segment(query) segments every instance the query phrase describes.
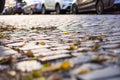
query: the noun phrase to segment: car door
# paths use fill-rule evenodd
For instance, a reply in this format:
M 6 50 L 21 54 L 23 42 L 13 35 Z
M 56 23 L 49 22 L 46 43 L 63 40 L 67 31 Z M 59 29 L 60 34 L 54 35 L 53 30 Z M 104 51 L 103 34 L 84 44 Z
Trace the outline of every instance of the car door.
M 53 10 L 54 9 L 55 1 L 56 0 L 47 0 L 47 3 L 50 10 Z
M 44 2 L 46 9 L 50 9 L 50 1 L 52 0 L 44 0 Z
M 55 0 L 50 0 L 50 4 L 49 2 L 50 6 L 50 9 L 53 10 L 54 10 L 55 6 Z
M 106 9 L 109 8 L 113 6 L 114 0 L 102 0 L 104 5 L 105 10 Z
M 95 4 L 95 0 L 79 0 L 78 3 L 79 1 L 78 6 L 78 8 L 81 9 L 89 9 L 93 8 L 93 7 Z
M 110 1 L 112 0 L 102 0 L 103 4 L 104 4 L 104 8 L 106 8 L 110 5 Z

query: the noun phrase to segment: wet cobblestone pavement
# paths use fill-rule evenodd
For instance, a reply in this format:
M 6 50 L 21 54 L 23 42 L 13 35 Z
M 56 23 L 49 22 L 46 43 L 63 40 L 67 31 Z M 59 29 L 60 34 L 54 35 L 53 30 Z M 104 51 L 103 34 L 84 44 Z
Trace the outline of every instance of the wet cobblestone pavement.
M 119 27 L 120 16 L 118 15 L 63 15 L 55 16 L 57 15 L 50 16 L 46 15 L 46 16 L 13 16 L 0 16 L 0 29 L 1 27 L 0 34 L 0 70 L 1 74 L 0 76 L 0 80 L 119 80 L 120 78 L 120 25 Z

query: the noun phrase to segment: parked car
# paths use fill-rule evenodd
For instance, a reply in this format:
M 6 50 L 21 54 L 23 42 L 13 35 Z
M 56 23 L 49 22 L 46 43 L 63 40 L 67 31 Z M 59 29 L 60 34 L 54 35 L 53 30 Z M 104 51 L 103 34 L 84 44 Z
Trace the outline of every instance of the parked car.
M 114 6 L 117 6 L 119 10 L 120 8 L 120 0 L 115 0 L 114 2 Z
M 16 3 L 14 3 L 13 8 L 13 14 L 19 13 L 18 14 L 24 13 L 23 12 L 23 8 L 26 4 L 26 2 L 20 1 L 16 1 Z
M 26 4 L 23 8 L 25 14 L 29 14 L 40 13 L 41 11 L 41 1 L 39 0 L 25 0 Z
M 12 13 L 12 8 L 7 5 L 5 5 L 3 10 L 2 13 L 2 14 L 7 15 Z
M 64 13 L 68 11 L 70 11 L 71 6 L 72 4 L 72 0 L 41 0 L 42 4 L 42 8 L 41 13 L 44 14 L 48 12 L 48 13 L 52 11 L 55 11 L 56 13 L 57 14 Z
M 18 14 L 24 13 L 23 12 L 22 8 L 25 4 L 25 2 L 22 2 L 22 0 L 11 0 L 8 4 L 6 1 L 2 14 L 7 14 L 7 15 L 19 13 Z
M 4 8 L 2 12 L 2 14 L 6 15 L 10 15 L 14 13 L 13 9 L 13 5 L 11 4 L 6 4 L 5 3 Z
M 107 9 L 112 8 L 115 4 L 114 3 L 120 0 L 73 0 L 72 5 L 71 11 L 74 15 L 75 14 L 79 12 L 90 11 L 96 11 L 97 14 L 102 14 L 106 8 Z
M 0 0 L 0 13 L 3 11 L 5 3 L 5 0 Z

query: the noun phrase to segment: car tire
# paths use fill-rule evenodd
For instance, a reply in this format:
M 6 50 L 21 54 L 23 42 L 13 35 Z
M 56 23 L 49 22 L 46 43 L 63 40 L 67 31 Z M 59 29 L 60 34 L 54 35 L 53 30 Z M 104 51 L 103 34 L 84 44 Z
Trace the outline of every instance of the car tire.
M 4 8 L 5 2 L 5 1 L 6 0 L 0 0 L 0 12 L 1 14 Z
M 61 12 L 60 5 L 58 3 L 55 8 L 55 10 L 56 14 L 60 14 Z
M 15 15 L 16 13 L 14 9 L 12 7 L 10 10 L 10 15 Z
M 73 5 L 71 9 L 71 13 L 73 14 L 77 14 L 78 13 L 78 9 L 77 5 L 73 4 Z
M 98 2 L 96 6 L 96 10 L 97 14 L 102 14 L 104 10 L 104 6 L 102 1 L 101 0 L 99 1 Z
M 44 5 L 43 5 L 41 10 L 41 14 L 46 14 L 46 9 Z
M 24 14 L 22 15 L 26 15 L 26 13 L 24 9 L 23 9 L 22 13 Z
M 20 14 L 24 15 L 25 14 L 24 9 L 22 9 L 22 13 Z
M 34 14 L 33 10 L 31 9 L 29 14 L 32 15 Z

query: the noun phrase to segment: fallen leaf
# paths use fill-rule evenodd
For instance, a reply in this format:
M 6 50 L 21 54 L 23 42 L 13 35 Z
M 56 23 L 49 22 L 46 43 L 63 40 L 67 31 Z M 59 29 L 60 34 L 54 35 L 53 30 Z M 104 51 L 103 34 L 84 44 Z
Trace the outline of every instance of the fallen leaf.
M 64 32 L 65 35 L 69 34 L 69 32 Z
M 64 61 L 61 65 L 61 69 L 65 70 L 69 70 L 71 66 L 70 67 L 70 62 L 68 61 Z

